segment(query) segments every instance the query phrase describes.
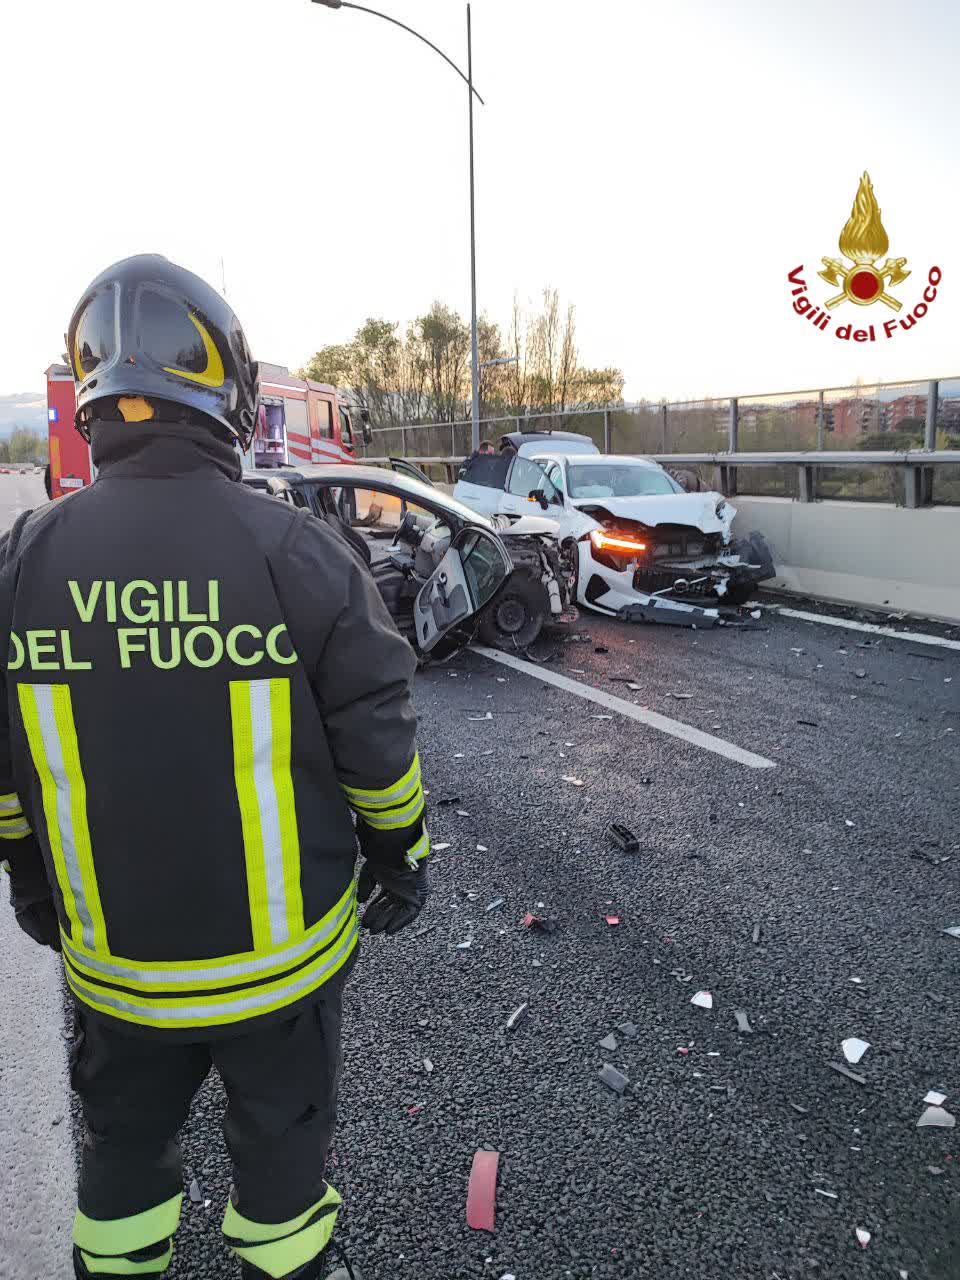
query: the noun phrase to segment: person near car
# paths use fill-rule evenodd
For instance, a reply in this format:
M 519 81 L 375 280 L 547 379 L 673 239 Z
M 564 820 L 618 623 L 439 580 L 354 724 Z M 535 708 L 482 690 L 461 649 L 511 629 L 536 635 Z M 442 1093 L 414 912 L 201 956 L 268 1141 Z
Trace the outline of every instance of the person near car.
M 458 473 L 461 477 L 464 472 L 476 458 L 496 453 L 495 447 L 491 441 L 485 439 L 479 443 L 478 448 L 465 458 L 463 463 L 460 468 Z
M 410 689 L 416 658 L 394 626 L 371 577 L 336 532 L 304 511 L 264 499 L 237 482 L 257 421 L 259 378 L 239 322 L 223 298 L 200 278 L 154 254 L 118 262 L 94 280 L 74 310 L 67 337 L 77 391 L 77 427 L 92 448 L 96 482 L 18 520 L 0 543 L 0 608 L 5 694 L 0 700 L 0 830 L 16 920 L 31 938 L 60 952 L 75 1011 L 70 1075 L 86 1120 L 72 1245 L 75 1276 L 155 1276 L 169 1269 L 184 1186 L 177 1137 L 198 1088 L 215 1065 L 227 1092 L 224 1132 L 235 1172 L 222 1227 L 246 1280 L 325 1277 L 337 1251 L 331 1239 L 341 1199 L 325 1176 L 340 1077 L 341 991 L 356 960 L 359 928 L 390 935 L 410 924 L 427 900 L 429 843 Z M 340 1253 L 337 1280 L 360 1275 Z M 365 860 L 356 882 L 357 840 Z

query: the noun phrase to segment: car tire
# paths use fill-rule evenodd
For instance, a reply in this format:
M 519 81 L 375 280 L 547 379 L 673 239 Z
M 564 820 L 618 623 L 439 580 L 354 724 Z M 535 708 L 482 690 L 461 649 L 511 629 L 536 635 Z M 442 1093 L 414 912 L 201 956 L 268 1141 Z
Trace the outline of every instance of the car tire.
M 525 649 L 536 640 L 550 611 L 550 600 L 545 586 L 529 574 L 514 573 L 495 599 L 480 614 L 479 633 L 481 641 L 489 646 L 512 650 Z

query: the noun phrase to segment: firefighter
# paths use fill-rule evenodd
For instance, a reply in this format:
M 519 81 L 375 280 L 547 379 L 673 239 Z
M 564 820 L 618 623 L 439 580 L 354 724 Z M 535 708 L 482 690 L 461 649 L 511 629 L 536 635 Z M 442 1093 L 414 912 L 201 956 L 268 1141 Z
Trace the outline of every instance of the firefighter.
M 76 1277 L 160 1275 L 169 1267 L 184 1185 L 176 1136 L 197 1090 L 215 1065 L 228 1095 L 223 1129 L 235 1172 L 222 1228 L 246 1278 L 297 1277 L 360 1277 L 331 1241 L 341 1197 L 324 1176 L 339 1081 L 342 988 L 356 958 L 359 927 L 391 935 L 414 920 L 427 899 L 429 843 L 410 689 L 416 658 L 397 632 L 365 567 L 334 530 L 307 514 L 238 484 L 257 418 L 258 376 L 239 322 L 223 298 L 200 279 L 157 255 L 118 262 L 93 281 L 70 319 L 68 346 L 77 388 L 77 428 L 91 446 L 97 482 L 18 520 L 0 545 L 0 651 L 7 653 L 0 713 L 0 830 L 17 921 L 34 940 L 60 951 L 76 1012 L 70 1075 L 86 1119 L 72 1254 Z M 365 862 L 355 879 L 357 840 Z

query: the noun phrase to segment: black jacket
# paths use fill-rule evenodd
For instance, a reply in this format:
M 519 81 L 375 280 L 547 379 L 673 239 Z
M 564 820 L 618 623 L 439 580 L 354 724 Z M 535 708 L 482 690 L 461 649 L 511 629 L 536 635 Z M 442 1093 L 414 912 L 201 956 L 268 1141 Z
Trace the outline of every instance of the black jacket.
M 96 483 L 18 520 L 0 546 L 0 652 L 8 653 L 0 723 L 0 848 L 9 861 L 14 902 L 37 900 L 41 878 L 50 886 L 60 922 L 66 975 L 74 994 L 102 1016 L 153 1029 L 203 1032 L 294 1009 L 350 963 L 356 944 L 354 809 L 363 850 L 373 861 L 413 864 L 428 852 L 410 687 L 415 656 L 396 630 L 368 572 L 334 531 L 311 515 L 241 486 L 238 455 L 198 427 L 117 423 L 95 429 Z

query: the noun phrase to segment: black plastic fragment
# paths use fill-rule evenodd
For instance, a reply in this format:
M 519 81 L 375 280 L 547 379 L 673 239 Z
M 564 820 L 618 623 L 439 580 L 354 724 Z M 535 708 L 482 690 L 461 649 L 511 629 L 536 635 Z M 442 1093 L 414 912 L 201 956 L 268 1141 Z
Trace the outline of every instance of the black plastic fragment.
M 617 1028 L 625 1038 L 631 1040 L 636 1038 L 638 1034 L 638 1027 L 633 1023 L 629 1021 L 625 1021 L 617 1026 Z
M 191 1182 L 189 1188 L 189 1197 L 191 1202 L 195 1204 L 200 1204 L 203 1200 L 203 1196 L 198 1182 L 195 1177 Z
M 830 1069 L 840 1074 L 854 1082 L 860 1085 L 865 1085 L 867 1082 L 865 1077 L 851 1071 L 843 1065 L 838 1063 L 831 1062 L 827 1064 Z
M 639 840 L 626 826 L 620 823 L 614 822 L 609 825 L 609 835 L 622 851 L 628 853 L 635 853 L 639 851 Z

